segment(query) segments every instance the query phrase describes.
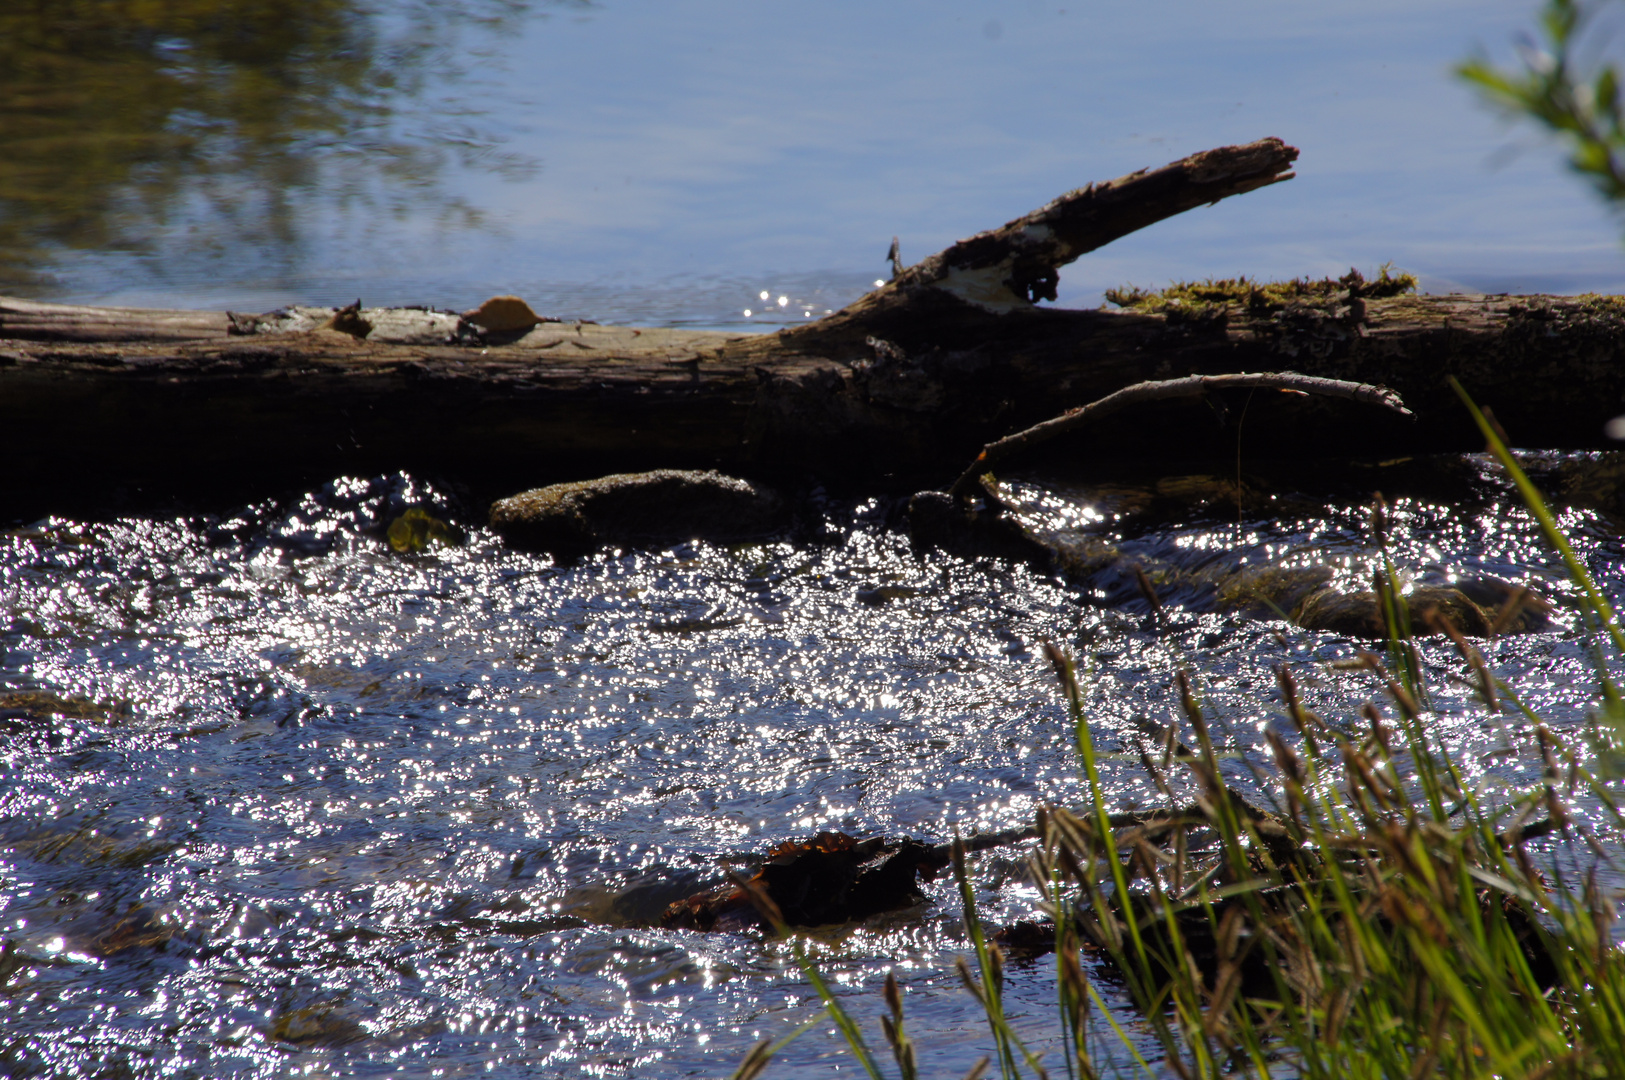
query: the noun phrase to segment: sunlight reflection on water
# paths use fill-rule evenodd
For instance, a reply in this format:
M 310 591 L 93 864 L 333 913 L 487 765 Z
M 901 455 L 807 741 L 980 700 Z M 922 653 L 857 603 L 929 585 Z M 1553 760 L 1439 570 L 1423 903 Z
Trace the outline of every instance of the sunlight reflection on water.
M 1037 643 L 1058 639 L 1086 660 L 1091 723 L 1108 752 L 1105 781 L 1123 808 L 1159 800 L 1132 751 L 1146 727 L 1171 718 L 1170 672 L 1191 667 L 1243 787 L 1274 717 L 1273 665 L 1290 663 L 1312 708 L 1339 725 L 1376 689 L 1369 676 L 1326 666 L 1352 652 L 1346 639 L 1208 612 L 1193 592 L 1160 629 L 1113 574 L 1074 584 L 998 563 L 912 554 L 892 503 L 811 503 L 819 519 L 795 542 L 597 555 L 571 567 L 509 550 L 475 526 L 466 546 L 401 557 L 388 549 L 381 527 L 410 504 L 453 516 L 453 502 L 409 477 L 341 480 L 290 504 L 262 504 L 225 519 L 47 524 L 7 535 L 0 553 L 4 693 L 52 693 L 59 704 L 0 711 L 0 756 L 5 772 L 0 928 L 24 966 L 8 977 L 14 1050 L 50 1076 L 122 1060 L 133 1074 L 282 1075 L 308 1066 L 338 1076 L 424 1071 L 644 1076 L 726 1072 L 756 1037 L 784 1034 L 819 1008 L 780 944 L 648 928 L 659 909 L 751 855 L 819 828 L 929 838 L 1027 823 L 1037 805 L 1081 798 L 1067 725 Z M 931 1069 L 963 1073 L 986 1033 L 951 970 L 963 942 L 950 885 L 936 881 L 924 907 L 882 916 L 844 935 L 815 935 L 826 971 L 870 1027 L 885 972 L 897 969 Z M 1127 551 L 1171 561 L 1343 556 L 1353 580 L 1370 569 L 1360 506 L 1273 519 L 1169 521 L 1138 533 L 1065 484 L 1016 486 L 1071 527 L 1105 530 Z M 1394 559 L 1416 575 L 1491 570 L 1562 599 L 1564 588 L 1526 519 L 1499 500 L 1457 507 L 1415 498 L 1394 501 Z M 1449 646 L 1425 645 L 1439 728 L 1469 777 L 1492 794 L 1534 781 L 1540 766 L 1523 720 L 1476 711 Z M 1560 732 L 1578 732 L 1590 694 L 1582 639 L 1561 629 L 1486 644 L 1488 658 Z M 1015 850 L 981 855 L 977 883 L 992 922 L 1029 914 L 1035 899 Z M 1615 528 L 1591 511 L 1568 511 L 1564 523 L 1615 597 L 1625 561 Z M 1052 1008 L 1041 966 L 1011 971 L 1017 1017 L 1041 1043 Z M 782 1071 L 826 1067 L 839 1044 L 815 1033 L 788 1050 Z

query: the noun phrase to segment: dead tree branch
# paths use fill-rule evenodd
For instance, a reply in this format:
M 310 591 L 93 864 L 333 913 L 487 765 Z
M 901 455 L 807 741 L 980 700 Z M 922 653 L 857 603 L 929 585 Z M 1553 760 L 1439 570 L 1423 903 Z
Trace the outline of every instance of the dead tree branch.
M 831 316 L 789 332 L 788 338 L 802 343 L 862 342 L 868 333 L 887 338 L 899 318 L 905 327 L 925 318 L 940 323 L 947 309 L 973 319 L 1032 310 L 1038 300 L 1057 298 L 1058 268 L 1119 238 L 1179 213 L 1294 177 L 1290 169 L 1300 151 L 1273 137 L 1242 145 L 1221 147 L 1195 154 L 1156 169 L 1143 169 L 1110 181 L 1088 184 L 1002 226 L 960 241 L 914 265 L 897 271 L 893 279 Z
M 1300 152 L 1274 137 L 1239 146 L 1226 146 L 1194 154 L 1154 170 L 1141 169 L 1120 178 L 1079 188 L 1001 227 L 965 239 L 901 272 L 893 284 L 899 290 L 928 285 L 948 290 L 982 306 L 1022 305 L 1056 297 L 1056 270 L 1087 253 L 1169 216 L 1294 177 L 1290 168 Z

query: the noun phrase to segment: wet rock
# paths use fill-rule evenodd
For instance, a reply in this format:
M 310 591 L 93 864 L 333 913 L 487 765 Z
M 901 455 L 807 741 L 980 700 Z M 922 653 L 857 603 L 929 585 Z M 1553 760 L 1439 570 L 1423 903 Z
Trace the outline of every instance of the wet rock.
M 1294 614 L 1294 621 L 1307 629 L 1328 631 L 1353 637 L 1380 638 L 1388 634 L 1381 603 L 1373 590 L 1345 594 L 1328 589 L 1311 594 Z M 1428 611 L 1435 611 L 1468 637 L 1488 637 L 1494 617 L 1455 588 L 1419 587 L 1404 596 L 1411 625 L 1418 635 L 1431 633 L 1425 616 Z
M 1213 608 L 1259 618 L 1285 618 L 1305 628 L 1364 638 L 1384 638 L 1388 633 L 1380 601 L 1374 590 L 1348 591 L 1333 586 L 1334 572 L 1327 566 L 1250 567 L 1226 572 L 1217 580 Z M 1492 637 L 1500 633 L 1526 633 L 1548 628 L 1550 605 L 1522 588 L 1490 577 L 1465 578 L 1450 585 L 1416 585 L 1403 595 L 1412 631 L 1421 637 L 1438 633 L 1429 613 L 1449 621 L 1459 632 L 1470 637 Z
M 786 925 L 808 927 L 847 923 L 886 911 L 909 907 L 923 900 L 917 880 L 930 880 L 948 861 L 942 849 L 910 839 L 889 842 L 879 837 L 860 841 L 841 832 L 822 832 L 806 843 L 787 842 L 776 848 L 751 880 L 777 905 Z M 671 904 L 660 919 L 662 927 L 706 931 L 737 931 L 759 926 L 764 922 L 743 889 L 730 883 Z
M 1044 570 L 1051 569 L 1056 554 L 1036 538 L 1012 515 L 977 505 L 968 505 L 943 492 L 925 491 L 913 495 L 908 506 L 908 523 L 912 542 L 919 548 L 936 548 L 969 558 L 990 556 L 1028 562 Z
M 1573 456 L 1562 461 L 1552 473 L 1559 497 L 1566 502 L 1595 508 L 1617 517 L 1625 514 L 1625 455 L 1617 451 L 1606 451 Z
M 652 472 L 614 475 L 594 480 L 557 484 L 502 499 L 492 506 L 490 525 L 511 545 L 570 558 L 605 546 L 665 546 L 697 539 L 726 543 L 764 538 L 782 530 L 789 524 L 788 504 L 770 489 L 713 471 L 657 470 Z
M 1053 921 L 1020 920 L 1001 928 L 992 933 L 992 941 L 1007 953 L 1026 958 L 1036 957 L 1054 950 L 1056 928 Z
M 1228 560 L 1170 561 L 1125 552 L 1105 538 L 1075 527 L 1047 525 L 990 478 L 984 478 L 982 493 L 970 501 L 931 491 L 917 493 L 909 503 L 909 529 L 916 547 L 934 547 L 966 558 L 993 557 L 1025 562 L 1044 573 L 1057 573 L 1084 583 L 1123 604 L 1145 599 L 1155 611 L 1167 606 L 1235 614 L 1250 618 L 1287 620 L 1305 628 L 1364 638 L 1385 638 L 1388 632 L 1376 593 L 1338 585 L 1333 567 L 1317 562 L 1238 565 Z M 1448 584 L 1418 583 L 1405 594 L 1411 628 L 1419 637 L 1441 632 L 1429 615 L 1444 619 L 1469 638 L 1540 631 L 1549 627 L 1550 603 L 1520 587 L 1486 575 L 1453 580 Z M 1109 485 L 1091 491 L 1091 499 L 1115 517 L 1150 515 L 1159 503 L 1180 507 L 1176 521 L 1195 511 L 1224 503 L 1255 514 L 1284 507 L 1274 496 L 1224 478 L 1198 475 L 1161 478 L 1152 487 Z M 1612 475 L 1604 462 L 1587 475 L 1601 485 Z
M 1273 566 L 1247 567 L 1233 573 L 1219 582 L 1215 595 L 1215 605 L 1218 610 L 1231 611 L 1257 618 L 1287 618 L 1297 621 L 1300 607 L 1309 598 L 1325 591 L 1335 576 L 1332 568 L 1321 565 L 1299 566 Z

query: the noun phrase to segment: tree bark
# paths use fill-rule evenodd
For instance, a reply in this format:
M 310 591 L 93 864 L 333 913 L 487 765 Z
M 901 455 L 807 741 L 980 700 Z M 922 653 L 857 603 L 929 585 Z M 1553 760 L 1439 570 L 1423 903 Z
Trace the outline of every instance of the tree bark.
M 228 336 L 232 322 L 229 313 L 102 307 L 51 304 L 18 298 L 0 297 L 0 338 L 37 341 L 117 342 L 218 340 Z
M 1603 425 L 1625 409 L 1625 299 L 1596 297 L 1420 296 L 1368 299 L 1349 292 L 1269 310 L 1240 305 L 1160 312 L 1055 309 L 1035 305 L 1062 263 L 1154 219 L 1281 180 L 1296 151 L 1268 139 L 1080 190 L 1006 226 L 953 245 L 827 319 L 774 334 L 743 335 L 551 322 L 505 336 L 484 334 L 443 312 L 365 309 L 366 339 L 327 329 L 264 332 L 319 322 L 199 313 L 73 308 L 0 298 L 0 428 L 6 440 L 0 515 L 16 521 L 51 513 L 110 513 L 169 505 L 218 506 L 349 475 L 403 470 L 462 483 L 483 499 L 550 482 L 660 467 L 707 468 L 870 490 L 947 486 L 984 444 L 1135 383 L 1194 375 L 1274 371 L 1376 384 L 1399 392 L 1414 420 L 1333 400 L 1242 390 L 1133 409 L 1045 445 L 1045 464 L 1105 463 L 1124 458 L 1386 457 L 1482 447 L 1444 378 L 1455 374 L 1522 447 L 1606 447 Z

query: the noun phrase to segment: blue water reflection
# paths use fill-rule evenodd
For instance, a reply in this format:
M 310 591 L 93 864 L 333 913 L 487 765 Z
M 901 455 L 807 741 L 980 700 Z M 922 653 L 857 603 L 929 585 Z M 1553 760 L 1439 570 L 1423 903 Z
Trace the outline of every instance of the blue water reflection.
M 439 181 L 484 215 L 485 227 L 460 231 L 407 216 L 359 221 L 330 206 L 295 264 L 265 268 L 251 258 L 190 257 L 178 240 L 167 261 L 104 253 L 69 258 L 60 273 L 58 295 L 123 302 L 263 308 L 285 302 L 421 302 L 466 307 L 495 292 L 519 292 L 549 311 L 616 321 L 769 326 L 841 305 L 885 272 L 884 251 L 895 234 L 909 260 L 1040 205 L 1065 190 L 1212 146 L 1276 134 L 1302 149 L 1299 179 L 1158 225 L 1099 252 L 1062 274 L 1061 304 L 1097 304 L 1104 287 L 1206 275 L 1318 275 L 1394 261 L 1435 290 L 1625 290 L 1617 223 L 1561 165 L 1555 147 L 1505 126 L 1448 73 L 1477 47 L 1505 60 L 1533 13 L 1527 0 L 1307 5 L 1274 0 L 1124 4 L 904 0 L 883 5 L 766 5 L 720 0 L 673 3 L 607 0 L 589 5 L 542 5 L 483 48 L 457 98 L 509 153 L 538 167 L 521 177 L 452 166 Z M 760 291 L 807 302 L 762 312 Z

